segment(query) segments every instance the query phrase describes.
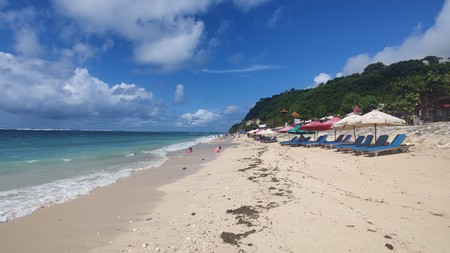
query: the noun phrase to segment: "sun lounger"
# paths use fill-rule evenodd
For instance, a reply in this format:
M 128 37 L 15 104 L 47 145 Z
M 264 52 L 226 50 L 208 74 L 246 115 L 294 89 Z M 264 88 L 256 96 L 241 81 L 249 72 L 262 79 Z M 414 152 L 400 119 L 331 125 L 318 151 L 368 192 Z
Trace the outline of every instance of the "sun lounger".
M 336 145 L 344 144 L 348 142 L 351 139 L 352 135 L 347 135 L 346 137 L 338 141 L 337 140 L 335 141 L 331 141 L 329 142 L 327 141 L 321 144 L 320 145 L 326 148 L 332 148 Z
M 369 147 L 375 147 L 386 146 L 387 139 L 390 137 L 387 135 L 382 135 L 380 136 L 379 136 L 374 145 L 370 146 L 357 147 L 353 147 L 351 150 L 357 154 L 360 151 L 365 149 Z
M 384 146 L 372 147 L 368 147 L 364 149 L 358 150 L 358 152 L 365 153 L 372 155 L 372 154 L 378 156 L 378 153 L 383 152 L 389 152 L 393 151 L 398 152 L 401 150 L 401 146 L 406 137 L 406 135 L 404 134 L 398 134 L 393 140 L 390 145 Z
M 327 134 L 320 136 L 316 141 L 312 141 L 305 143 L 299 144 L 306 147 L 310 147 L 318 145 L 325 142 L 328 136 Z
M 277 138 L 275 137 L 267 137 L 260 140 L 262 143 L 273 143 L 277 141 Z
M 366 147 L 370 145 L 373 139 L 373 135 L 368 135 L 367 137 L 361 136 L 358 137 L 353 144 L 343 144 L 335 146 L 338 152 L 339 151 L 343 151 L 345 152 L 350 151 L 355 147 L 361 147 L 365 146 Z M 364 139 L 364 143 L 363 141 Z
M 297 140 L 298 138 L 299 137 L 295 136 L 291 139 L 292 140 L 279 142 L 280 145 L 289 145 L 293 142 Z
M 299 146 L 304 143 L 308 143 L 310 142 L 310 138 L 312 137 L 304 137 L 302 138 L 298 138 L 297 140 L 290 144 L 290 146 Z

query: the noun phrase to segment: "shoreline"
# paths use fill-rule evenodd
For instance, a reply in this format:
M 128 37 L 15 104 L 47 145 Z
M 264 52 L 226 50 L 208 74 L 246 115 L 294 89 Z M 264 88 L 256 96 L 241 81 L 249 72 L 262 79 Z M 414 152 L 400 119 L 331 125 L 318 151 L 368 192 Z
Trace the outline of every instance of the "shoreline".
M 168 160 L 161 166 L 136 172 L 130 176 L 108 186 L 98 188 L 88 194 L 66 202 L 42 208 L 28 215 L 11 220 L 0 224 L 0 249 L 11 252 L 80 252 L 106 244 L 121 233 L 122 227 L 148 210 L 152 209 L 163 195 L 157 188 L 165 184 L 179 180 L 197 171 L 204 163 L 216 158 L 214 151 L 215 147 L 220 145 L 226 148 L 232 145 L 229 140 L 216 139 L 207 143 L 202 143 L 195 145 L 193 154 L 187 154 L 186 150 L 175 151 L 168 154 Z

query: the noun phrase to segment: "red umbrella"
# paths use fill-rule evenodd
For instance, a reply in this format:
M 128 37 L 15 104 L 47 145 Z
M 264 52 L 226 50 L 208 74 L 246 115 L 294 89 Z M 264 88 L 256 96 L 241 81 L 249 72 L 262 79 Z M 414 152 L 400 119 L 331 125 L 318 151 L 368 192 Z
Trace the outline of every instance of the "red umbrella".
M 321 126 L 319 126 L 323 129 L 318 131 L 330 130 L 334 123 L 335 123 L 341 120 L 341 118 L 337 117 L 333 117 L 333 118 L 325 122 L 321 123 Z
M 314 121 L 312 122 L 311 122 L 300 127 L 301 130 L 317 131 L 321 131 L 320 125 L 321 127 L 321 124 L 323 124 L 318 121 Z
M 338 122 L 341 119 L 338 117 L 333 117 L 333 118 L 325 122 L 321 123 L 318 121 L 314 121 L 303 126 L 299 129 L 314 131 L 321 131 L 330 130 L 334 123 Z

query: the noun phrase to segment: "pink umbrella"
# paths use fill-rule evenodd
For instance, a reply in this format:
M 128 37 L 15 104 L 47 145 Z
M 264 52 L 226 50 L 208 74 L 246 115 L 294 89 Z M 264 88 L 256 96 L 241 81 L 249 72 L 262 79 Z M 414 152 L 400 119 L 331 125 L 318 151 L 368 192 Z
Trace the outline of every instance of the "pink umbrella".
M 323 129 L 318 131 L 330 130 L 334 123 L 335 123 L 341 120 L 341 118 L 337 117 L 333 117 L 333 118 L 325 122 L 321 123 L 321 126 L 319 126 Z
M 285 133 L 289 130 L 293 128 L 294 127 L 287 125 L 289 126 L 286 126 L 282 128 L 277 131 L 279 133 Z

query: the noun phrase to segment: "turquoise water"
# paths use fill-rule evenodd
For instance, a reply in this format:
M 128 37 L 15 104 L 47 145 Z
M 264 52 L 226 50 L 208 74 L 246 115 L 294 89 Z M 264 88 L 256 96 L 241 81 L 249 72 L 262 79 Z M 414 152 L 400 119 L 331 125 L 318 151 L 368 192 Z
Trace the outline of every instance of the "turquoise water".
M 33 130 L 0 130 L 0 222 L 26 215 L 42 207 L 63 202 L 87 194 L 96 188 L 111 184 L 122 178 L 129 176 L 132 172 L 159 166 L 166 161 L 168 152 L 185 149 L 196 144 L 209 141 L 215 137 L 211 134 L 201 133 L 155 132 L 103 131 L 34 130 Z

